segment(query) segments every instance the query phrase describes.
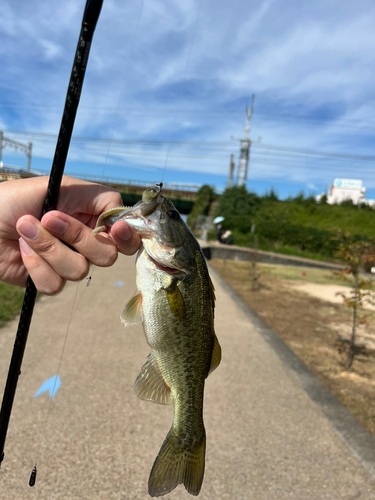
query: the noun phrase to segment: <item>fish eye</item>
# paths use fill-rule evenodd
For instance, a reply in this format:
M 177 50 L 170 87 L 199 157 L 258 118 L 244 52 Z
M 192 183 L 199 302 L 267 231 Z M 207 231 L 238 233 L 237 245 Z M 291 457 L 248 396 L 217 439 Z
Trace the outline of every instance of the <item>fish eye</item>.
M 176 210 L 172 210 L 168 212 L 168 217 L 171 218 L 171 219 L 176 221 L 180 219 L 180 215 Z

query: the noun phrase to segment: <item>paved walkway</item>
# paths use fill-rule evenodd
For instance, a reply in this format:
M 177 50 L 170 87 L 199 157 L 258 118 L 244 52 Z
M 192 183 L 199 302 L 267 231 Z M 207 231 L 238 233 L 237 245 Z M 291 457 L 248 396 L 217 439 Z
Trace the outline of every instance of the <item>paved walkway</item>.
M 148 476 L 155 457 L 170 426 L 172 417 L 171 408 L 141 401 L 133 394 L 132 385 L 149 351 L 140 325 L 125 329 L 119 319 L 124 305 L 135 289 L 134 259 L 122 257 L 111 269 L 94 269 L 90 286 L 70 284 L 58 297 L 45 297 L 37 304 L 27 347 L 10 425 L 0 477 L 0 500 L 97 500 L 146 500 Z M 205 421 L 207 433 L 207 454 L 205 478 L 199 499 L 204 500 L 308 500 L 375 499 L 375 480 L 350 450 L 316 404 L 308 396 L 271 347 L 257 331 L 246 315 L 216 280 L 217 298 L 216 331 L 223 350 L 222 364 L 207 380 L 205 398 Z M 16 329 L 16 322 L 0 330 L 0 389 L 2 394 Z M 52 403 L 47 393 L 32 398 L 42 383 L 57 373 L 73 303 L 77 310 L 71 322 L 60 370 L 62 385 Z M 178 500 L 193 498 L 180 486 L 166 498 Z M 28 487 L 28 478 L 36 460 L 39 464 L 35 488 Z M 119 280 L 124 286 L 115 286 Z

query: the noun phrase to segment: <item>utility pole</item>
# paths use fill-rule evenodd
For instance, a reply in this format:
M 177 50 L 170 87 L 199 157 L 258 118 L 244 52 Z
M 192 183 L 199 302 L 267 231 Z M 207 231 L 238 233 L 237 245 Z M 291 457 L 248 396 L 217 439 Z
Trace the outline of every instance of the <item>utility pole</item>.
M 2 145 L 3 141 L 3 133 L 4 132 L 0 131 L 0 166 L 2 166 L 2 155 L 3 143 Z
M 29 142 L 28 145 L 28 149 L 26 154 L 27 156 L 27 170 L 30 171 L 31 162 L 32 150 L 32 142 Z
M 229 171 L 227 184 L 227 188 L 231 188 L 233 185 L 233 178 L 235 166 L 234 160 L 234 156 L 232 153 L 230 156 Z
M 252 95 L 250 110 L 247 106 L 246 109 L 246 116 L 244 130 L 244 139 L 239 139 L 240 143 L 240 154 L 238 171 L 237 180 L 237 186 L 241 186 L 246 185 L 248 173 L 248 168 L 250 153 L 251 141 L 249 137 L 250 131 L 250 121 L 253 115 L 254 106 L 255 94 Z

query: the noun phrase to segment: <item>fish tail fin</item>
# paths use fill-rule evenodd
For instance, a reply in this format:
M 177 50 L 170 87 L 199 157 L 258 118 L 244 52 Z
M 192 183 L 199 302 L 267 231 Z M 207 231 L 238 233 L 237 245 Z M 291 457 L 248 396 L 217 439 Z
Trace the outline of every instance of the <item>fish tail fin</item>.
M 198 495 L 200 491 L 203 479 L 205 464 L 205 458 L 206 438 L 204 429 L 203 427 L 202 439 L 192 448 L 187 449 L 181 447 L 181 444 L 174 434 L 172 429 L 167 436 L 157 456 L 150 474 L 148 486 L 150 496 L 155 497 L 164 495 L 170 492 L 179 484 L 183 483 L 187 491 L 193 495 Z

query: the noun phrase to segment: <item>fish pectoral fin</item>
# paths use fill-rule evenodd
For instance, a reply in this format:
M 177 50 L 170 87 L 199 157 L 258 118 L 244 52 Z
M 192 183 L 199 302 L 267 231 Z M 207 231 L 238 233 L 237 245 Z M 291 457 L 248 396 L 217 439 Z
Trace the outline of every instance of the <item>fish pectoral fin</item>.
M 139 290 L 127 303 L 121 316 L 121 321 L 127 326 L 132 325 L 143 322 L 142 298 L 142 294 Z
M 219 365 L 221 360 L 221 347 L 218 341 L 216 334 L 214 334 L 214 344 L 212 353 L 210 369 L 209 370 L 208 375 L 214 371 Z
M 143 366 L 134 384 L 134 390 L 138 398 L 165 405 L 171 404 L 172 400 L 170 387 L 166 383 L 161 373 L 154 355 L 151 352 Z
M 185 306 L 183 297 L 180 290 L 177 285 L 177 280 L 174 280 L 171 285 L 167 288 L 165 288 L 165 292 L 166 292 L 169 305 L 171 311 L 174 316 L 181 320 L 185 317 Z

